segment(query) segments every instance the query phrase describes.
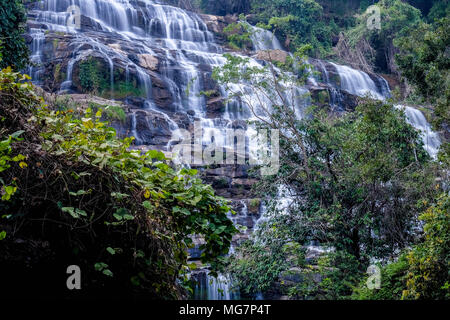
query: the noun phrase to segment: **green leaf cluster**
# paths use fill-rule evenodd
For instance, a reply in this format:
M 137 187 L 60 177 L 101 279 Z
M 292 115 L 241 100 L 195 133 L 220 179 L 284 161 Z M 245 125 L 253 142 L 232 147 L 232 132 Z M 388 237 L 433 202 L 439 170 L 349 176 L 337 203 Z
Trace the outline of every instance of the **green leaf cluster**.
M 237 231 L 227 216 L 231 209 L 225 200 L 215 195 L 211 186 L 203 184 L 196 170 L 174 167 L 161 151 L 151 150 L 144 153 L 133 148 L 133 138 L 118 139 L 114 129 L 102 120 L 102 109 L 62 110 L 54 105 L 47 105 L 42 98 L 36 96 L 32 85 L 21 82 L 21 75 L 7 69 L 0 71 L 0 95 L 7 97 L 1 104 L 1 115 L 7 125 L 2 132 L 2 159 L 9 165 L 10 150 L 15 156 L 23 153 L 28 159 L 28 166 L 2 171 L 0 176 L 4 181 L 17 176 L 18 200 L 4 208 L 12 215 L 4 225 L 26 223 L 32 225 L 41 214 L 47 230 L 51 230 L 54 223 L 64 226 L 70 240 L 66 242 L 55 233 L 48 231 L 49 241 L 65 250 L 77 252 L 83 264 L 93 266 L 100 257 L 109 268 L 100 270 L 118 283 L 137 284 L 135 276 L 139 277 L 139 286 L 133 285 L 133 290 L 141 290 L 159 297 L 179 297 L 184 294 L 178 281 L 187 272 L 187 249 L 192 246 L 192 236 L 201 237 L 204 241 L 201 247 L 203 263 L 211 263 L 213 273 L 220 257 L 228 252 L 233 234 Z M 11 145 L 13 129 L 18 127 L 23 130 L 22 135 L 23 141 Z M 30 198 L 39 199 L 33 203 L 28 202 Z M 97 239 L 95 243 L 90 242 L 92 238 Z M 100 283 L 109 280 L 101 278 Z M 41 206 L 47 208 L 43 213 Z

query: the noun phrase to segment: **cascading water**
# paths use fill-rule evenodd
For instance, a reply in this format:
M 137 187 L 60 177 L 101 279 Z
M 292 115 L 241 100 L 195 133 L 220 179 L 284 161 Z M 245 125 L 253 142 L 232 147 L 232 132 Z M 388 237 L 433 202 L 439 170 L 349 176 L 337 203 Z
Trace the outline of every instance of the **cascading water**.
M 268 50 L 284 50 L 281 44 L 278 39 L 273 33 L 268 30 L 264 29 L 254 26 L 249 25 L 251 29 L 251 35 L 250 37 L 252 41 L 255 51 Z
M 368 74 L 362 71 L 356 70 L 349 67 L 331 63 L 329 63 L 335 67 L 339 75 L 340 81 L 340 88 L 352 94 L 359 96 L 363 96 L 368 95 L 375 99 L 383 100 L 387 97 L 382 94 L 386 93 L 379 89 L 375 83 Z
M 355 70 L 346 66 L 341 66 L 333 63 L 329 63 L 336 69 L 340 79 L 340 88 L 358 96 L 364 96 L 368 95 L 375 99 L 381 100 L 385 100 L 391 96 L 389 86 L 387 82 L 384 78 L 377 76 L 375 81 L 367 74 L 361 71 Z M 424 143 L 425 149 L 433 159 L 436 159 L 441 142 L 438 133 L 434 132 L 423 114 L 420 110 L 407 106 L 394 106 L 397 108 L 402 108 L 405 112 L 407 119 L 411 125 L 421 132 L 421 135 Z M 322 74 L 325 82 L 329 84 L 333 82 L 330 79 L 329 73 L 322 61 L 318 62 L 319 70 Z
M 230 276 L 220 275 L 216 278 L 209 275 L 205 272 L 200 272 L 195 275 L 196 281 L 196 286 L 194 292 L 194 300 L 240 300 L 240 294 L 237 290 L 230 289 L 231 281 Z
M 420 110 L 407 106 L 399 105 L 395 105 L 396 108 L 404 110 L 407 119 L 411 125 L 420 131 L 421 135 L 424 145 L 425 150 L 428 152 L 433 159 L 436 159 L 441 143 L 438 133 L 434 132 L 426 119 L 424 115 Z
M 32 38 L 31 51 L 32 53 L 30 57 L 31 64 L 27 71 L 28 73 L 34 80 L 36 84 L 40 84 L 42 70 L 41 65 L 43 61 L 43 56 L 42 48 L 44 44 L 45 39 L 45 35 L 43 31 L 39 29 L 34 28 L 30 28 L 30 34 Z
M 65 93 L 74 91 L 74 74 L 77 64 L 91 56 L 104 60 L 108 68 L 109 86 L 113 95 L 114 89 L 120 89 L 114 80 L 115 74 L 123 68 L 125 85 L 130 85 L 134 74 L 144 93 L 145 102 L 139 107 L 133 107 L 129 112 L 129 133 L 137 138 L 135 143 L 144 144 L 148 142 L 148 135 L 143 135 L 138 124 L 149 120 L 139 122 L 138 116 L 153 113 L 166 122 L 170 131 L 174 131 L 181 126 L 180 114 L 190 122 L 199 121 L 204 129 L 203 146 L 220 137 L 225 137 L 224 131 L 232 125 L 234 120 L 256 120 L 245 101 L 232 100 L 226 104 L 224 112 L 208 115 L 207 99 L 200 93 L 208 88 L 206 75 L 211 73 L 212 68 L 223 65 L 226 61 L 223 55 L 223 48 L 215 42 L 213 35 L 199 16 L 175 7 L 148 0 L 135 1 L 129 0 L 45 0 L 30 4 L 29 18 L 33 25 L 29 32 L 32 40 L 30 44 L 34 65 L 28 71 L 36 83 L 41 84 L 46 62 L 43 53 L 47 33 L 63 33 L 70 41 L 70 58 L 65 62 L 66 80 L 60 85 L 59 92 Z M 387 83 L 381 78 L 376 82 L 366 73 L 346 67 L 332 64 L 340 78 L 340 83 L 331 86 L 335 91 L 344 90 L 357 95 L 364 95 L 368 93 L 378 99 L 385 99 L 389 94 Z M 231 292 L 229 278 L 225 275 L 218 279 L 212 279 L 208 275 L 199 290 L 206 290 L 200 296 L 212 299 L 231 299 L 239 297 Z M 253 27 L 254 32 L 252 36 L 255 50 L 284 50 L 278 40 L 270 31 Z M 286 93 L 287 100 L 294 102 L 298 118 L 302 116 L 302 111 L 310 102 L 302 96 L 309 91 L 305 86 Z M 67 24 L 73 6 L 79 7 L 81 28 L 77 29 Z M 413 124 L 428 129 L 426 121 L 417 116 L 414 111 L 406 111 Z M 325 66 L 321 72 L 325 75 L 321 82 L 328 84 L 333 83 Z M 429 133 L 430 144 L 429 153 L 433 152 L 438 146 L 433 136 Z M 254 102 L 258 100 L 250 90 L 244 90 L 249 94 L 244 98 Z M 163 85 L 169 93 L 169 97 L 154 90 Z M 145 67 L 140 60 L 143 55 L 151 58 Z M 177 142 L 172 139 L 165 145 L 168 151 Z M 250 58 L 251 66 L 260 66 L 260 62 Z M 219 90 L 223 98 L 228 94 L 222 86 Z M 247 215 L 246 205 L 241 212 L 240 218 Z M 249 126 L 248 131 L 254 133 L 253 129 Z M 229 141 L 222 141 L 228 147 Z M 152 65 L 153 58 L 157 61 Z M 237 91 L 243 87 L 236 87 Z

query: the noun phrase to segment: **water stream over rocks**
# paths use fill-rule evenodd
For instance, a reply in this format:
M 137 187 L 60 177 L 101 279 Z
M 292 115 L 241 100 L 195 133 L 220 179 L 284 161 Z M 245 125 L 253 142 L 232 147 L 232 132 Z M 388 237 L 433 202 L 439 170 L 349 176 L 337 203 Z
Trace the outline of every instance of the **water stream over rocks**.
M 145 0 L 43 0 L 29 4 L 28 37 L 33 65 L 27 70 L 34 82 L 49 91 L 64 93 L 82 93 L 86 91 L 86 83 L 93 82 L 86 70 L 98 71 L 99 78 L 98 83 L 94 83 L 96 94 L 108 99 L 121 100 L 125 106 L 127 117 L 126 122 L 115 125 L 119 135 L 136 137 L 135 144 L 168 152 L 177 144 L 171 135 L 176 129 L 185 129 L 193 133 L 195 123 L 200 123 L 204 132 L 202 144 L 207 145 L 221 136 L 226 136 L 225 130 L 238 128 L 251 131 L 246 121 L 255 117 L 243 101 L 225 101 L 227 92 L 211 78 L 213 67 L 222 66 L 226 61 L 222 54 L 228 51 L 217 39 L 218 22 L 209 16 L 202 16 L 157 1 Z M 318 72 L 320 76 L 311 77 L 306 85 L 298 89 L 299 93 L 310 93 L 313 98 L 319 92 L 327 92 L 329 106 L 340 111 L 351 109 L 351 96 L 369 96 L 382 101 L 390 96 L 389 86 L 382 77 L 325 61 L 311 59 L 310 62 Z M 234 244 L 248 237 L 258 224 L 258 219 L 265 216 L 263 201 L 252 198 L 250 190 L 255 181 L 247 175 L 248 165 L 229 165 L 203 169 L 207 182 L 212 184 L 218 194 L 233 200 L 238 215 L 230 217 L 237 223 L 247 227 L 247 232 L 236 237 Z M 199 285 L 195 294 L 195 298 L 212 299 L 238 299 L 240 294 L 231 290 L 229 277 L 221 275 L 217 280 L 204 273 L 198 275 Z M 433 133 L 421 111 L 405 106 L 405 111 L 411 124 L 424 132 L 424 140 L 430 155 L 435 156 L 440 143 L 437 134 Z M 255 54 L 262 50 L 283 50 L 282 45 L 270 31 L 253 27 L 255 32 L 252 36 Z M 309 98 L 297 102 L 298 117 L 302 110 L 310 104 Z M 250 63 L 255 66 L 263 64 L 261 60 L 250 58 Z M 68 23 L 69 18 L 79 23 L 78 27 Z M 194 250 L 190 253 L 193 260 L 199 253 Z M 200 94 L 206 91 L 212 93 L 207 96 Z M 79 10 L 80 16 L 72 16 Z

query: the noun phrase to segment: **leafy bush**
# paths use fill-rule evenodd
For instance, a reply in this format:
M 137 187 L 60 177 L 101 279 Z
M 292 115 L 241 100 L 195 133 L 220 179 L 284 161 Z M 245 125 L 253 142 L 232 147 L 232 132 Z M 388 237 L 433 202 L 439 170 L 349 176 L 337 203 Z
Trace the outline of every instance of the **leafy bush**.
M 0 69 L 10 66 L 16 70 L 20 70 L 26 67 L 28 63 L 28 50 L 23 36 L 25 32 L 26 13 L 22 1 L 18 0 L 0 0 Z
M 313 0 L 300 0 L 296 1 L 284 0 L 255 0 L 251 2 L 252 4 L 252 12 L 256 15 L 256 19 L 260 22 L 269 26 L 273 30 L 280 39 L 286 39 L 285 43 L 290 50 L 295 51 L 303 45 L 308 44 L 312 45 L 314 49 L 313 54 L 318 57 L 329 54 L 332 46 L 332 38 L 333 34 L 337 34 L 337 26 L 333 20 L 329 21 L 324 17 L 322 5 Z
M 396 262 L 389 263 L 381 269 L 381 285 L 380 289 L 371 290 L 366 287 L 366 279 L 364 278 L 354 292 L 352 298 L 360 300 L 388 300 L 411 299 L 450 299 L 450 277 L 449 272 L 450 268 L 450 213 L 450 200 L 448 195 L 444 194 L 436 199 L 436 203 L 431 206 L 420 216 L 420 220 L 425 221 L 424 230 L 424 238 L 422 242 L 403 252 Z
M 287 247 L 283 247 L 281 242 L 268 244 L 249 241 L 246 241 L 237 248 L 237 253 L 229 258 L 228 270 L 235 280 L 235 284 L 239 289 L 242 295 L 252 297 L 259 293 L 263 293 L 273 288 L 274 283 L 276 282 L 281 272 L 285 271 L 289 266 L 287 259 L 289 251 Z
M 113 79 L 111 79 L 110 68 L 104 60 L 90 56 L 90 57 L 80 62 L 79 65 L 78 79 L 79 85 L 81 91 L 87 93 L 91 93 L 105 98 L 124 99 L 130 96 L 141 97 L 146 97 L 146 92 L 140 85 L 136 78 L 128 82 L 124 79 L 123 69 L 117 68 L 114 70 Z
M 437 199 L 436 203 L 428 208 L 419 218 L 425 222 L 424 229 L 425 236 L 424 242 L 414 247 L 407 255 L 408 271 L 406 277 L 406 289 L 403 293 L 402 298 L 407 299 L 450 299 L 450 195 L 444 194 Z
M 86 92 L 91 92 L 98 93 L 100 89 L 105 90 L 103 89 L 109 84 L 104 76 L 101 76 L 106 73 L 100 71 L 103 67 L 101 63 L 97 60 L 91 57 L 89 59 L 83 60 L 80 64 L 80 82 L 82 89 Z
M 366 283 L 368 279 L 364 276 L 359 286 L 353 291 L 352 299 L 359 300 L 397 300 L 401 299 L 403 291 L 405 288 L 406 282 L 405 278 L 408 267 L 408 261 L 406 255 L 402 253 L 396 262 L 389 263 L 385 266 L 381 267 L 381 278 L 380 289 L 369 289 Z
M 223 31 L 227 37 L 228 43 L 232 48 L 237 49 L 247 49 L 252 46 L 252 42 L 250 36 L 251 36 L 251 32 L 250 28 L 248 24 L 244 22 L 239 22 L 237 23 L 232 23 L 225 27 Z
M 212 188 L 202 184 L 195 170 L 171 168 L 163 153 L 151 150 L 144 154 L 129 148 L 134 138 L 118 139 L 114 130 L 100 120 L 102 114 L 100 110 L 94 114 L 91 109 L 80 113 L 71 109 L 58 111 L 56 106 L 47 106 L 42 98 L 36 96 L 33 86 L 19 74 L 8 69 L 0 72 L 0 114 L 2 121 L 1 142 L 21 129 L 23 141 L 11 143 L 11 158 L 23 153 L 27 166 L 13 166 L 0 173 L 3 181 L 16 181 L 17 191 L 9 203 L 1 203 L 5 219 L 0 221 L 0 226 L 10 235 L 0 243 L 2 253 L 0 264 L 12 273 L 24 267 L 23 260 L 31 255 L 35 262 L 26 273 L 46 280 L 46 290 L 55 290 L 54 294 L 67 294 L 56 281 L 54 274 L 65 270 L 74 260 L 82 269 L 86 283 L 83 293 L 88 296 L 97 294 L 126 296 L 133 292 L 145 294 L 155 298 L 178 298 L 186 295 L 182 283 L 187 269 L 187 248 L 192 245 L 191 235 L 196 234 L 204 239 L 202 261 L 211 264 L 214 272 L 218 258 L 227 253 L 235 228 L 226 215 L 230 209 L 222 198 L 216 197 Z M 29 245 L 23 248 L 17 238 L 48 244 L 40 250 Z M 22 292 L 16 282 L 11 288 L 11 294 Z M 7 284 L 12 275 L 5 271 L 2 276 Z M 39 265 L 45 266 L 45 270 L 40 270 Z
M 449 79 L 450 59 L 448 56 L 448 48 L 450 44 L 450 18 L 448 17 L 438 21 L 433 25 L 422 23 L 419 27 L 412 31 L 408 37 L 402 37 L 396 40 L 396 44 L 402 52 L 396 56 L 396 60 L 404 77 L 415 87 L 418 93 L 435 106 L 436 117 L 434 119 L 435 126 L 440 129 L 441 125 L 450 123 L 450 112 L 448 106 L 450 103 L 450 86 Z

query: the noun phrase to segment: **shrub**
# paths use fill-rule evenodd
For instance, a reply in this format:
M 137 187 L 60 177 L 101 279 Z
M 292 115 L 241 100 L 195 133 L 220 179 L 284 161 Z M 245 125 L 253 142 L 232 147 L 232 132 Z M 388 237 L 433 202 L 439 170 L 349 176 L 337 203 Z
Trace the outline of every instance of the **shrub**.
M 7 156 L 12 158 L 22 154 L 26 165 L 14 165 L 0 173 L 2 181 L 16 181 L 17 191 L 9 202 L 0 202 L 4 219 L 0 220 L 0 230 L 6 230 L 7 237 L 0 244 L 3 282 L 9 295 L 23 295 L 24 290 L 20 284 L 25 285 L 27 294 L 49 294 L 59 297 L 69 294 L 55 274 L 64 273 L 67 266 L 77 263 L 83 271 L 84 286 L 83 296 L 121 296 L 130 297 L 130 293 L 141 293 L 153 298 L 179 298 L 186 295 L 183 285 L 187 269 L 187 248 L 192 245 L 191 235 L 196 234 L 206 240 L 202 247 L 202 262 L 210 263 L 214 274 L 218 258 L 227 253 L 235 228 L 226 215 L 230 209 L 222 198 L 215 196 L 212 188 L 201 183 L 196 170 L 174 169 L 162 153 L 153 150 L 143 154 L 129 148 L 134 138 L 118 139 L 114 130 L 100 120 L 102 114 L 100 110 L 94 114 L 91 109 L 78 113 L 72 110 L 57 111 L 55 106 L 49 106 L 35 94 L 33 86 L 19 74 L 7 69 L 0 72 L 0 117 L 2 121 L 1 142 L 22 129 L 21 142 L 11 142 L 11 152 Z M 37 291 L 30 290 L 28 283 L 34 283 Z M 19 281 L 15 275 L 23 271 Z

